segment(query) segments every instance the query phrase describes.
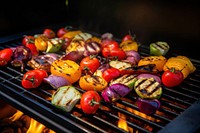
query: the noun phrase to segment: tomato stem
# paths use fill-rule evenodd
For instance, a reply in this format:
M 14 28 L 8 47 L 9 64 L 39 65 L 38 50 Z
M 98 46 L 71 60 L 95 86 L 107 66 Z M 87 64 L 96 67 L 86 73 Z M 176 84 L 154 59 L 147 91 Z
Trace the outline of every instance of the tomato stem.
M 93 106 L 97 104 L 101 104 L 100 103 L 95 101 L 94 98 L 90 101 L 90 105 Z

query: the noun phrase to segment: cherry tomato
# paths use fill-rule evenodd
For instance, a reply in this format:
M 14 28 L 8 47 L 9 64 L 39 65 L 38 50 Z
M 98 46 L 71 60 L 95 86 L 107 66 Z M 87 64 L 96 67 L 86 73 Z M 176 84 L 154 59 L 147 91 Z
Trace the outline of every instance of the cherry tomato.
M 82 96 L 80 102 L 81 107 L 84 113 L 88 114 L 92 114 L 96 113 L 96 112 L 100 105 L 100 102 L 101 98 L 99 94 L 95 91 L 86 91 Z
M 8 62 L 11 61 L 12 56 L 13 54 L 13 50 L 10 48 L 6 48 L 2 50 L 0 50 L 0 66 L 4 66 L 7 65 Z
M 169 69 L 165 71 L 164 72 L 162 75 L 162 76 L 161 80 L 162 78 L 162 83 L 167 87 L 174 87 L 180 85 L 181 83 L 184 79 L 183 73 L 180 71 L 173 68 L 171 69 Z
M 125 51 L 124 51 L 119 48 L 113 49 L 107 48 L 103 48 L 102 51 L 102 55 L 107 58 L 110 57 L 116 57 L 119 59 L 117 60 L 122 60 L 126 58 L 126 54 Z
M 45 30 L 44 28 L 43 34 L 44 34 L 50 39 L 55 38 L 56 37 L 56 33 L 51 29 L 47 28 Z
M 30 43 L 34 43 L 35 38 L 34 37 L 34 36 L 29 35 L 28 37 L 26 34 L 22 40 L 22 44 L 25 46 Z
M 113 40 L 105 40 L 101 43 L 102 47 L 103 48 L 107 48 L 114 49 L 119 48 L 119 46 L 118 42 L 117 42 Z
M 31 51 L 32 56 L 36 56 L 39 55 L 39 52 L 36 47 L 35 44 L 32 44 L 30 43 L 25 46 L 28 47 Z
M 110 68 L 106 69 L 104 72 L 103 70 L 102 77 L 108 82 L 112 81 L 111 80 L 116 78 L 120 76 L 120 70 L 119 70 L 115 68 Z
M 129 40 L 131 40 L 132 42 L 133 39 L 131 35 L 129 34 L 128 34 L 124 36 L 122 40 L 122 42 Z
M 45 77 L 47 77 L 47 75 L 46 71 L 38 69 L 34 69 L 36 70 L 30 70 L 28 71 L 24 74 L 21 82 L 23 87 L 27 89 L 36 88 L 39 86 L 40 86 L 40 85 Z
M 82 70 L 85 74 L 92 74 L 99 68 L 100 64 L 100 63 L 99 59 L 92 55 L 91 56 L 87 56 L 82 59 L 80 63 L 80 66 Z
M 63 27 L 59 29 L 58 29 L 57 33 L 57 37 L 61 37 L 66 33 L 68 32 L 68 29 L 64 27 Z

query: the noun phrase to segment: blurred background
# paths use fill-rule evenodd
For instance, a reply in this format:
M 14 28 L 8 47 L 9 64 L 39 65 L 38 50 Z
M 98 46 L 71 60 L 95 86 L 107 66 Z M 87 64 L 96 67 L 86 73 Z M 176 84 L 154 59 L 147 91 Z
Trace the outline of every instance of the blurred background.
M 200 41 L 200 5 L 195 0 L 187 1 L 176 0 L 174 1 L 162 1 L 156 0 L 152 1 L 148 0 L 67 0 L 38 0 L 30 1 L 20 0 L 18 1 L 7 1 L 1 2 L 0 23 L 0 37 L 2 37 L 34 29 L 48 27 L 53 27 L 58 24 L 71 25 L 81 29 L 83 29 L 101 34 L 108 32 L 112 32 L 116 38 L 121 38 L 130 31 L 135 34 L 138 40 L 141 44 L 148 45 L 152 42 L 161 41 L 167 41 L 171 47 L 171 52 L 174 52 L 178 54 L 183 54 L 192 58 L 199 59 L 198 48 L 197 48 Z

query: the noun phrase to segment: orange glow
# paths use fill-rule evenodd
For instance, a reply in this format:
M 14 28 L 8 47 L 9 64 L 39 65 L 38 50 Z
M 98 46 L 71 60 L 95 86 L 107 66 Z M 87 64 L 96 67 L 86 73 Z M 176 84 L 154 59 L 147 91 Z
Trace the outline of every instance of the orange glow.
M 118 115 L 120 119 L 119 119 L 118 123 L 118 127 L 128 132 L 129 132 L 128 125 L 126 121 L 126 116 L 123 114 L 118 112 Z
M 9 120 L 13 121 L 13 122 L 19 119 L 23 114 L 24 113 L 18 110 L 17 111 L 14 115 L 9 118 Z
M 119 119 L 118 123 L 118 127 L 128 132 L 129 130 L 128 131 L 128 126 L 126 120 L 122 119 Z
M 31 118 L 31 120 L 29 128 L 27 131 L 27 133 L 42 133 L 42 132 L 45 128 L 46 127 L 42 124 Z

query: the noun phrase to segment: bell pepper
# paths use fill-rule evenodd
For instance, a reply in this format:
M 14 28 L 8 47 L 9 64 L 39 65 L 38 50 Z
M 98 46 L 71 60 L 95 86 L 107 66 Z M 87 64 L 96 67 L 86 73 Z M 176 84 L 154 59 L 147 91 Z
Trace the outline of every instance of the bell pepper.
M 184 59 L 176 57 L 170 57 L 167 61 L 163 68 L 164 71 L 168 70 L 172 68 L 173 68 L 182 72 L 184 77 L 184 79 L 191 73 L 191 69 L 190 69 L 188 64 Z
M 114 83 L 119 83 L 123 84 L 127 86 L 132 90 L 137 79 L 137 76 L 135 75 L 130 74 L 126 74 L 116 79 L 112 80 L 111 80 L 109 85 L 116 84 Z
M 46 37 L 48 36 L 43 35 L 39 35 L 35 38 L 35 42 L 34 42 L 36 47 L 38 51 L 46 51 L 48 44 L 47 42 L 50 40 Z
M 78 102 L 81 98 L 81 93 L 73 86 L 63 86 L 59 88 L 58 88 L 54 94 L 52 95 L 52 99 L 51 101 L 52 105 L 53 105 L 58 108 L 67 112 L 70 112 L 73 108 Z
M 83 32 L 79 30 L 75 30 L 73 31 L 69 31 L 62 36 L 62 38 L 67 38 L 72 39 L 78 34 L 82 33 Z
M 63 40 L 56 38 L 52 38 L 54 39 L 51 39 L 48 41 L 47 42 L 48 45 L 47 46 L 46 52 L 49 53 L 51 53 L 58 52 L 62 46 L 64 42 Z
M 135 82 L 134 89 L 135 91 L 140 98 L 145 99 L 159 99 L 161 97 L 162 93 L 162 88 L 160 84 L 161 83 L 159 83 L 153 78 L 140 78 Z
M 168 51 L 170 47 L 169 46 L 166 42 L 157 42 L 155 43 L 151 43 L 150 46 L 150 55 L 151 55 L 162 56 L 160 55 L 164 56 Z
M 81 77 L 79 81 L 79 86 L 84 90 L 88 90 L 86 91 L 93 90 L 100 92 L 107 87 L 107 83 L 108 85 L 107 81 L 100 76 L 94 75 L 85 75 Z
M 180 55 L 176 57 L 179 58 L 183 59 L 183 61 L 185 61 L 187 63 L 190 70 L 190 73 L 193 73 L 196 69 L 196 68 L 188 57 Z
M 81 74 L 81 69 L 79 65 L 80 64 L 78 64 L 75 62 L 71 60 L 63 60 L 59 59 L 61 60 L 55 60 L 51 65 L 51 69 L 50 67 L 51 74 L 58 76 L 62 76 L 67 79 L 70 83 L 74 83 L 74 82 L 78 81 L 81 76 L 82 72 Z
M 122 42 L 121 41 L 120 45 L 119 45 L 122 50 L 126 51 L 135 50 L 133 51 L 138 51 L 138 48 L 139 46 L 137 42 L 132 40 L 126 40 Z
M 138 65 L 139 66 L 141 66 L 151 64 L 155 64 L 155 67 L 153 71 L 158 71 L 159 72 L 163 71 L 163 68 L 167 60 L 164 56 L 147 56 L 139 60 Z

